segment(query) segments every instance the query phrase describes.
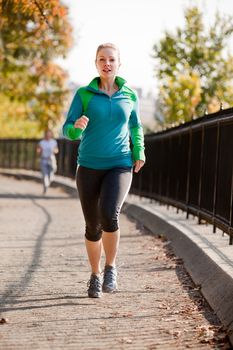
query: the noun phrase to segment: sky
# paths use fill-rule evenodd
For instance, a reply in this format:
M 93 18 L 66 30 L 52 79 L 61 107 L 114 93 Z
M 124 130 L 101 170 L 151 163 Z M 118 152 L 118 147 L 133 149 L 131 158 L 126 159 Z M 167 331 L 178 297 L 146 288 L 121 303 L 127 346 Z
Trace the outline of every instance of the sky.
M 146 95 L 149 92 L 156 93 L 156 79 L 154 75 L 155 60 L 151 57 L 153 52 L 153 45 L 161 40 L 166 30 L 172 32 L 178 27 L 183 27 L 184 23 L 184 9 L 191 4 L 197 4 L 201 9 L 204 14 L 204 20 L 207 27 L 213 22 L 216 11 L 223 15 L 226 14 L 233 14 L 233 0 L 62 0 L 63 3 L 69 7 L 69 19 L 74 29 L 73 33 L 74 43 L 73 47 L 67 55 L 66 59 L 60 59 L 56 61 L 69 72 L 70 81 L 80 85 L 87 85 L 97 74 L 94 61 L 97 45 L 107 42 L 113 42 L 119 47 L 121 54 L 121 64 L 119 75 L 125 78 L 131 87 L 141 87 Z M 233 40 L 230 44 L 233 52 Z

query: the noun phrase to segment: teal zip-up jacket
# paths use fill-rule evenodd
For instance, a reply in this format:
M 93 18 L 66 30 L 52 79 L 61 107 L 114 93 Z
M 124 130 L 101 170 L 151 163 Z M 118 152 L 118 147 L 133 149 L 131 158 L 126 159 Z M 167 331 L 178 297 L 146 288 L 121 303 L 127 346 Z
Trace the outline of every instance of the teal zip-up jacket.
M 99 90 L 99 77 L 92 80 L 88 86 L 78 89 L 73 99 L 65 122 L 63 126 L 63 135 L 72 140 L 76 140 L 81 137 L 78 154 L 78 164 L 89 168 L 98 169 L 109 169 L 115 167 L 127 166 L 131 167 L 136 159 L 145 161 L 143 129 L 140 121 L 137 95 L 134 91 L 125 85 L 126 81 L 120 77 L 116 77 L 115 81 L 120 89 L 110 97 L 110 96 Z M 74 127 L 75 121 L 83 115 L 87 116 L 89 120 L 87 127 L 83 130 Z M 130 137 L 131 137 L 133 148 L 133 152 L 131 152 L 130 145 Z

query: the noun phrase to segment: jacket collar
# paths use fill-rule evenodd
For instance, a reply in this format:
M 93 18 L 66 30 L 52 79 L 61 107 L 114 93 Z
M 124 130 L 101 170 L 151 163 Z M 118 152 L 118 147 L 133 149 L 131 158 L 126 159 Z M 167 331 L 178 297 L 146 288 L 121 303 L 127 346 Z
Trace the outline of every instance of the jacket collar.
M 98 77 L 96 77 L 89 83 L 88 88 L 93 91 L 93 90 L 98 91 L 99 91 L 99 86 L 100 78 Z M 118 76 L 116 76 L 115 81 L 115 82 L 119 88 L 120 90 L 122 87 L 126 82 L 126 80 Z

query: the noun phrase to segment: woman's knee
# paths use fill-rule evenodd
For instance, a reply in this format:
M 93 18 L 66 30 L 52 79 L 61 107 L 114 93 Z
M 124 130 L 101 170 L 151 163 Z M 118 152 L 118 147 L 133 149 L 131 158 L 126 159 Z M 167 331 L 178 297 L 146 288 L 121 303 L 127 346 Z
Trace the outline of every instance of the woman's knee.
M 85 235 L 85 237 L 87 240 L 95 242 L 100 240 L 102 236 L 102 230 L 100 226 L 94 226 L 96 227 L 91 226 L 93 227 L 86 226 Z
M 114 232 L 118 230 L 119 228 L 119 215 L 120 209 L 115 210 L 117 211 L 106 210 L 106 209 L 102 212 L 101 217 L 101 224 L 103 231 L 110 232 Z

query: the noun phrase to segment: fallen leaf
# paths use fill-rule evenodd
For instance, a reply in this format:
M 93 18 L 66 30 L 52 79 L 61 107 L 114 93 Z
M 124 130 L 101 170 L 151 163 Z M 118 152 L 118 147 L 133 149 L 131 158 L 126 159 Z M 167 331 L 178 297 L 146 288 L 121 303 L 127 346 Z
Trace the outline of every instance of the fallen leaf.
M 120 339 L 119 340 L 120 343 L 128 344 L 132 344 L 133 340 L 130 338 L 124 337 Z
M 129 312 L 122 315 L 124 317 L 132 317 L 133 315 L 133 313 L 131 312 Z
M 1 318 L 0 320 L 0 324 L 4 324 L 8 323 L 8 319 L 5 318 Z

